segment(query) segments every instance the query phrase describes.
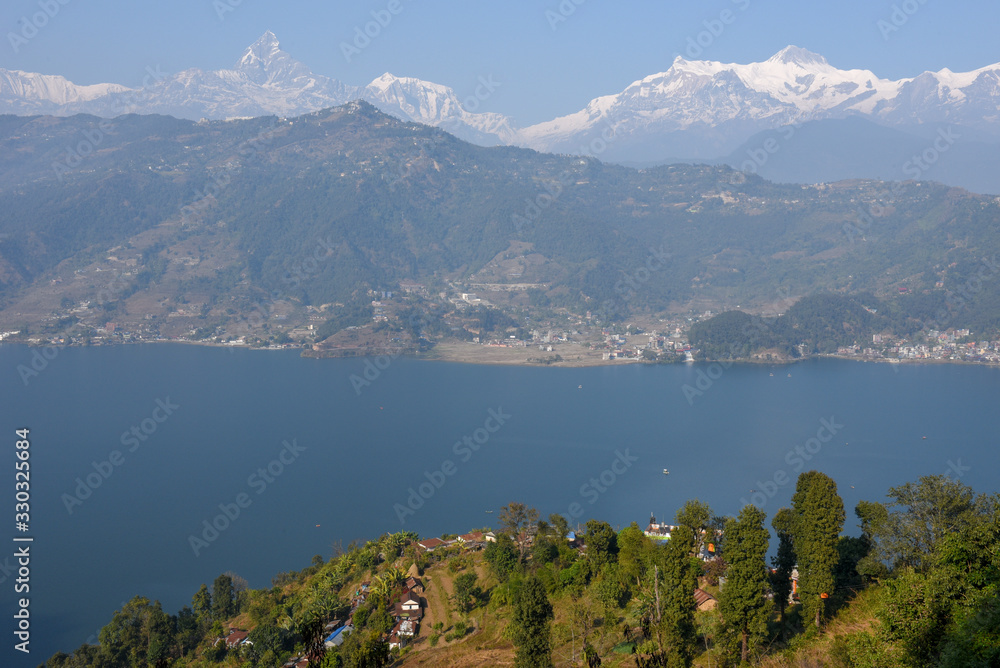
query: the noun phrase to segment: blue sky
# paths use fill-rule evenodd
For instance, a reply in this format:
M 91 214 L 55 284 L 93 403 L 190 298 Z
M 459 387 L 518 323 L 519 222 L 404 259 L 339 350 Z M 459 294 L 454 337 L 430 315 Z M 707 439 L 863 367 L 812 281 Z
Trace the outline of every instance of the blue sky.
M 724 0 L 693 2 L 654 0 L 513 0 L 506 2 L 479 0 L 310 0 L 277 2 L 264 0 L 4 0 L 0 13 L 0 67 L 63 75 L 77 83 L 113 82 L 138 86 L 148 66 L 170 74 L 193 66 L 208 69 L 231 67 L 246 47 L 268 29 L 276 33 L 284 49 L 316 72 L 359 86 L 387 71 L 400 76 L 412 76 L 454 87 L 460 98 L 472 94 L 480 77 L 490 77 L 501 85 L 479 110 L 505 112 L 523 126 L 576 111 L 596 96 L 618 92 L 637 78 L 668 69 L 676 54 L 733 63 L 763 60 L 790 43 L 823 54 L 835 67 L 870 69 L 883 78 L 900 78 L 943 68 L 964 71 L 1000 62 L 996 33 L 1000 23 L 1000 3 L 981 1 L 946 3 L 942 0 L 842 0 L 835 2 Z M 371 43 L 348 61 L 340 45 L 353 41 L 356 29 L 373 20 L 372 11 L 391 18 Z M 24 35 L 22 16 L 41 26 L 15 49 L 9 34 Z

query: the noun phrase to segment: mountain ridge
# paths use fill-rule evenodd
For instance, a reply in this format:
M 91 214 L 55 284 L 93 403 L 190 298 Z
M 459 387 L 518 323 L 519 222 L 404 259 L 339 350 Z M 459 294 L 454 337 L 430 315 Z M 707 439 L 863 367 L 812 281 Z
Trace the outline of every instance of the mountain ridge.
M 821 55 L 797 46 L 787 46 L 763 62 L 740 64 L 677 57 L 667 70 L 639 78 L 620 92 L 594 97 L 582 110 L 521 128 L 503 113 L 477 111 L 481 101 L 501 84 L 483 78 L 479 93 L 462 101 L 450 87 L 411 77 L 398 77 L 387 72 L 364 86 L 355 86 L 315 73 L 281 49 L 277 36 L 268 30 L 227 70 L 206 71 L 195 68 L 160 77 L 138 89 L 112 84 L 78 86 L 59 76 L 0 69 L 0 113 L 67 115 L 85 113 L 108 117 L 129 113 L 160 113 L 193 120 L 275 115 L 296 116 L 362 99 L 399 118 L 442 128 L 460 138 L 481 145 L 515 145 L 548 152 L 588 153 L 609 161 L 638 162 L 660 160 L 668 156 L 691 155 L 704 159 L 729 154 L 754 134 L 792 123 L 860 115 L 888 127 L 905 128 L 929 122 L 956 124 L 1000 137 L 1000 62 L 958 74 L 947 68 L 897 80 L 883 79 L 868 70 L 835 68 Z

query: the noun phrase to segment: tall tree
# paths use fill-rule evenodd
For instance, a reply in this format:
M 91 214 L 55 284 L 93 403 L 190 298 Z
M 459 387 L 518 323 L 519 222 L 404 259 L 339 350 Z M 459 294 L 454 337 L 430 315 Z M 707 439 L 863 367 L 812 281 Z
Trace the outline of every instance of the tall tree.
M 699 559 L 691 556 L 695 545 L 694 532 L 688 527 L 683 525 L 672 533 L 670 541 L 656 552 L 653 566 L 648 573 L 648 580 L 638 600 L 643 633 L 649 640 L 642 645 L 641 655 L 636 657 L 638 666 L 667 666 L 686 667 L 692 664 L 696 645 L 695 606 L 694 592 L 700 570 Z
M 644 535 L 642 529 L 633 521 L 630 526 L 623 529 L 618 533 L 618 559 L 623 576 L 627 578 L 630 584 L 639 585 L 645 576 L 652 546 L 649 539 Z
M 511 622 L 512 639 L 516 647 L 515 668 L 551 668 L 553 664 L 551 656 L 551 622 L 554 616 L 552 607 L 546 595 L 544 584 L 537 577 L 533 576 L 524 581 L 517 598 Z
M 713 514 L 710 505 L 695 498 L 686 502 L 676 513 L 675 521 L 677 525 L 687 527 L 692 530 L 694 539 L 693 554 L 699 554 L 704 544 L 707 531 L 712 524 Z
M 799 595 L 802 602 L 804 619 L 813 618 L 816 626 L 820 626 L 825 600 L 834 590 L 835 581 L 834 572 L 839 560 L 837 545 L 845 519 L 843 502 L 837 491 L 836 483 L 829 477 L 818 471 L 800 473 L 792 500 L 793 516 L 793 545 L 798 562 L 799 580 Z
M 518 546 L 521 560 L 524 560 L 530 541 L 530 537 L 539 517 L 537 509 L 529 508 L 523 503 L 511 502 L 502 508 L 499 515 L 500 528 L 510 535 Z
M 229 575 L 223 574 L 215 579 L 211 598 L 212 602 L 214 618 L 218 620 L 225 620 L 235 614 L 235 602 L 232 579 Z
M 205 583 L 203 583 L 192 599 L 192 608 L 195 614 L 203 621 L 211 619 L 212 613 L 212 605 L 211 596 Z
M 785 612 L 792 589 L 792 573 L 795 567 L 796 559 L 792 541 L 794 514 L 789 508 L 781 508 L 774 516 L 771 523 L 778 538 L 777 552 L 771 561 L 775 571 L 771 577 L 771 587 L 779 612 L 780 623 L 784 623 Z
M 598 571 L 606 563 L 612 563 L 617 561 L 618 548 L 617 535 L 613 528 L 608 523 L 590 519 L 586 524 L 586 533 L 584 539 L 586 546 L 586 554 L 594 566 L 593 571 Z
M 728 565 L 725 585 L 721 590 L 719 604 L 724 623 L 739 635 L 741 646 L 741 661 L 746 662 L 765 636 L 771 605 L 766 598 L 768 575 L 765 557 L 768 549 L 769 533 L 764 526 L 765 513 L 752 505 L 747 505 L 741 511 L 737 519 L 731 519 L 726 523 L 723 548 Z

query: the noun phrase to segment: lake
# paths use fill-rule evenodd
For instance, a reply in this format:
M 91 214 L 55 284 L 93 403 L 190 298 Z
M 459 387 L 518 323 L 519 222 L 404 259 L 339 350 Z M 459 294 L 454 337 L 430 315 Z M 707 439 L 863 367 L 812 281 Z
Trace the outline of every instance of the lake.
M 5 665 L 35 666 L 58 650 L 70 652 L 89 638 L 134 594 L 158 600 L 173 614 L 221 572 L 234 571 L 259 589 L 278 572 L 305 568 L 316 553 L 328 559 L 334 547 L 404 529 L 431 536 L 494 525 L 500 506 L 515 500 L 582 523 L 593 516 L 619 526 L 670 517 L 685 500 L 699 497 L 720 514 L 736 514 L 745 502 L 758 503 L 769 515 L 790 501 L 798 472 L 816 468 L 836 479 L 848 513 L 847 530 L 857 534 L 853 508 L 860 499 L 882 500 L 887 488 L 927 475 L 948 473 L 980 491 L 1000 491 L 998 433 L 992 419 L 1000 390 L 1000 369 L 959 365 L 889 365 L 822 359 L 786 366 L 740 365 L 609 366 L 577 369 L 482 366 L 412 360 L 302 359 L 297 353 L 168 345 L 43 349 L 0 345 L 0 366 L 7 511 L 13 516 L 15 429 L 30 428 L 31 482 L 30 565 L 31 656 L 5 650 Z M 9 621 L 15 610 L 13 553 L 19 543 L 0 553 L 0 602 Z

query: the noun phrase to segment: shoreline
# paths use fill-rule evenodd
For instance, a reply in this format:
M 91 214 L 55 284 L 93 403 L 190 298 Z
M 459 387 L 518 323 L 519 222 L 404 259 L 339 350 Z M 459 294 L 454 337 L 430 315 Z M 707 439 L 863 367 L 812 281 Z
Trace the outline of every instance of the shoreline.
M 735 364 L 788 366 L 814 359 L 835 359 L 856 362 L 883 364 L 946 364 L 1000 367 L 1000 362 L 928 358 L 903 359 L 858 357 L 835 354 L 817 354 L 795 359 L 762 360 L 757 358 L 705 359 L 681 362 L 658 362 L 635 358 L 619 359 L 603 359 L 603 352 L 593 350 L 582 344 L 566 344 L 570 349 L 554 350 L 549 353 L 526 347 L 497 347 L 465 342 L 448 342 L 435 344 L 429 351 L 369 350 L 364 354 L 329 354 L 336 351 L 315 351 L 310 347 L 294 346 L 280 348 L 184 340 L 166 340 L 165 339 L 81 345 L 59 345 L 13 341 L 0 341 L 0 345 L 18 345 L 36 349 L 45 348 L 86 348 L 154 344 L 175 344 L 215 348 L 278 352 L 298 352 L 301 357 L 316 359 L 363 359 L 383 356 L 404 357 L 415 360 L 496 366 L 508 366 L 568 368 L 584 368 L 604 366 L 641 365 L 656 366 L 682 364 L 702 365 L 707 364 Z

